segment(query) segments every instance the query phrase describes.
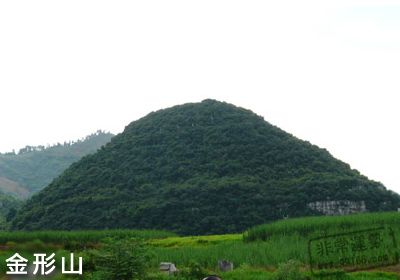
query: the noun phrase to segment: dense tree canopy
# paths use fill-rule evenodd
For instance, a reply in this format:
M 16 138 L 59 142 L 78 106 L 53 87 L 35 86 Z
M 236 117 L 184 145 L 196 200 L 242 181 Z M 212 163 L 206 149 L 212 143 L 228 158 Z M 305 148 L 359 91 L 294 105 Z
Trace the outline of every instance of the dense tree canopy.
M 9 228 L 9 223 L 14 217 L 18 208 L 22 205 L 22 201 L 15 198 L 15 197 L 0 192 L 0 230 L 4 230 Z
M 241 231 L 251 226 L 288 216 L 301 216 L 318 214 L 306 206 L 308 202 L 338 199 L 365 201 L 368 211 L 395 210 L 399 205 L 399 196 L 386 190 L 381 184 L 370 180 L 340 161 L 332 157 L 327 151 L 295 137 L 268 123 L 261 117 L 248 110 L 213 100 L 206 100 L 200 103 L 191 103 L 153 112 L 127 126 L 123 133 L 116 136 L 96 153 L 85 157 L 70 167 L 41 192 L 30 199 L 20 212 L 14 222 L 14 227 L 18 229 L 149 228 L 166 229 L 188 234 L 220 233 Z

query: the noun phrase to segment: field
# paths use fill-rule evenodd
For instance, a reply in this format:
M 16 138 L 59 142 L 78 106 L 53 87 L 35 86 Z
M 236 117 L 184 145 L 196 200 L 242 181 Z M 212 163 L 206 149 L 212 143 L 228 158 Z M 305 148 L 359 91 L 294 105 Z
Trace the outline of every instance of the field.
M 140 245 L 135 245 L 134 250 L 139 251 L 145 248 L 146 254 L 146 272 L 141 272 L 147 275 L 147 279 L 168 279 L 158 272 L 159 262 L 174 262 L 182 274 L 171 279 L 200 279 L 205 274 L 216 274 L 221 275 L 223 279 L 239 280 L 255 279 L 316 279 L 310 271 L 308 246 L 309 240 L 316 237 L 360 231 L 377 228 L 392 229 L 394 240 L 400 240 L 400 213 L 373 213 L 336 217 L 315 217 L 284 220 L 250 229 L 243 234 L 236 234 L 205 236 L 179 237 L 172 233 L 160 231 L 144 231 L 122 230 L 108 231 L 50 232 L 0 232 L 1 251 L 0 256 L 0 271 L 5 276 L 6 264 L 5 260 L 15 253 L 25 254 L 31 260 L 31 254 L 40 252 L 55 253 L 57 257 L 66 256 L 72 251 L 84 258 L 84 279 L 107 279 L 96 274 L 96 256 L 118 251 L 117 260 L 125 261 L 119 249 L 129 247 L 128 243 L 134 238 L 135 242 L 140 239 Z M 396 264 L 387 265 L 382 263 L 377 267 L 370 269 L 361 269 L 354 266 L 355 272 L 344 272 L 339 269 L 335 269 L 336 274 L 330 274 L 323 279 L 400 279 L 400 266 Z M 228 260 L 234 263 L 234 271 L 221 273 L 217 267 L 218 260 Z M 396 257 L 398 253 L 397 247 L 391 246 L 390 250 L 395 250 Z M 64 275 L 58 279 L 67 279 Z M 349 268 L 344 265 L 343 269 Z

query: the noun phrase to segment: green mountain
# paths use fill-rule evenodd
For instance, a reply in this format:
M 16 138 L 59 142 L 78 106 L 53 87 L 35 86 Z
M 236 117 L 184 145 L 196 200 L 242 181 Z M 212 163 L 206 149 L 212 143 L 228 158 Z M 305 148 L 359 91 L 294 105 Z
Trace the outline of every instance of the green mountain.
M 13 152 L 12 153 L 0 154 L 0 192 L 12 195 L 18 198 L 24 199 L 47 186 L 52 180 L 58 176 L 72 163 L 86 155 L 94 152 L 103 145 L 110 141 L 113 135 L 109 133 L 99 131 L 95 133 L 75 142 L 69 142 L 48 147 L 40 146 L 35 147 L 29 146 L 22 149 L 17 153 Z
M 128 125 L 122 133 L 116 136 L 96 153 L 85 157 L 72 165 L 41 192 L 31 198 L 19 213 L 13 223 L 14 229 L 93 229 L 116 228 L 144 228 L 165 229 L 187 234 L 201 234 L 235 232 L 241 231 L 251 226 L 286 217 L 323 214 L 326 209 L 315 206 L 344 204 L 340 207 L 352 211 L 354 204 L 361 211 L 381 211 L 398 209 L 400 200 L 398 195 L 385 189 L 382 184 L 370 180 L 343 162 L 334 158 L 325 150 L 299 139 L 268 123 L 261 117 L 248 110 L 213 100 L 206 100 L 200 103 L 190 103 L 154 112 Z

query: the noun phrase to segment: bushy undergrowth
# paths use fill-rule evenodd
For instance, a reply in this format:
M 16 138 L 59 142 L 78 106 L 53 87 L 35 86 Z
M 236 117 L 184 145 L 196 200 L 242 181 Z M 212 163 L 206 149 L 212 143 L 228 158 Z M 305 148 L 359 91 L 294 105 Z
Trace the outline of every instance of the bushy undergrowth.
M 273 280 L 303 280 L 307 279 L 305 275 L 300 271 L 301 265 L 300 261 L 294 260 L 289 260 L 288 262 L 280 264 L 273 277 Z
M 120 240 L 108 239 L 103 242 L 101 249 L 92 253 L 92 257 L 94 266 L 94 277 L 98 277 L 99 279 L 118 280 L 141 280 L 146 278 L 146 268 L 148 267 L 150 256 L 147 249 L 142 241 L 137 239 Z

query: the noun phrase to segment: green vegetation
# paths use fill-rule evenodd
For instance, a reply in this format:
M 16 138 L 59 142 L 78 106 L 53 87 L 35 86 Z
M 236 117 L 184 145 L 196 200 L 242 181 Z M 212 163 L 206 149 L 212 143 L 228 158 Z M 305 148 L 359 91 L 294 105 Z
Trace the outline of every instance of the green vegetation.
M 8 229 L 9 225 L 9 223 L 14 217 L 16 213 L 17 209 L 19 209 L 22 204 L 22 201 L 10 195 L 5 194 L 0 192 L 0 230 L 4 230 Z
M 293 260 L 289 260 L 287 263 L 283 263 L 279 265 L 277 269 L 273 278 L 275 280 L 292 280 L 290 279 L 297 280 L 305 280 L 306 278 L 302 272 L 300 271 L 301 265 L 301 263 L 297 261 Z
M 155 256 L 152 266 L 156 266 L 158 262 L 169 260 L 176 263 L 178 267 L 187 267 L 194 261 L 211 272 L 218 272 L 216 267 L 218 260 L 224 259 L 232 261 L 237 269 L 232 272 L 222 274 L 224 279 L 314 279 L 309 271 L 308 244 L 309 239 L 329 233 L 340 233 L 373 228 L 377 226 L 391 227 L 395 234 L 396 240 L 400 240 L 400 213 L 372 213 L 347 216 L 331 217 L 313 217 L 297 219 L 290 219 L 271 223 L 263 226 L 257 227 L 258 231 L 265 230 L 270 233 L 260 237 L 268 236 L 268 238 L 253 238 L 249 241 L 249 234 L 253 229 L 248 230 L 241 240 L 240 235 L 231 235 L 187 237 L 174 237 L 158 240 L 150 240 Z M 399 279 L 399 267 L 380 267 L 371 272 L 363 272 L 349 273 L 339 272 L 323 279 Z
M 243 235 L 231 235 L 184 237 L 171 237 L 163 239 L 150 241 L 155 253 L 154 265 L 158 262 L 169 260 L 174 262 L 179 266 L 186 266 L 193 260 L 210 269 L 214 269 L 218 260 L 225 259 L 232 261 L 238 266 L 246 264 L 253 267 L 276 268 L 280 264 L 292 259 L 299 261 L 303 264 L 308 263 L 308 240 L 328 233 L 332 234 L 362 230 L 383 226 L 391 227 L 395 234 L 396 240 L 400 240 L 400 213 L 376 213 L 331 217 L 312 217 L 297 219 L 282 220 L 248 230 Z
M 166 260 L 176 263 L 178 267 L 187 266 L 194 260 L 204 267 L 211 269 L 215 269 L 218 261 L 224 259 L 232 261 L 237 266 L 246 264 L 255 267 L 270 267 L 271 269 L 290 259 L 295 259 L 301 261 L 304 265 L 307 261 L 307 238 L 302 238 L 296 235 L 292 235 L 284 238 L 274 238 L 267 242 L 255 242 L 247 243 L 240 240 L 213 242 L 204 242 L 193 245 L 179 245 L 171 247 L 164 247 L 162 242 L 153 247 L 155 257 L 153 265 Z M 201 240 L 207 240 L 207 236 L 202 236 Z M 164 241 L 168 244 L 168 238 Z
M 112 134 L 99 131 L 95 133 L 75 142 L 70 142 L 47 147 L 43 146 L 32 147 L 28 146 L 22 149 L 18 153 L 12 152 L 10 153 L 0 154 L 0 191 L 21 198 L 27 198 L 33 193 L 38 192 L 50 183 L 53 179 L 59 175 L 72 163 L 86 155 L 94 152 L 109 141 L 113 136 Z
M 13 228 L 26 230 L 57 229 L 61 230 L 119 228 L 164 229 L 184 234 L 204 234 L 241 232 L 252 226 L 288 217 L 316 215 L 320 213 L 306 205 L 311 202 L 333 200 L 364 201 L 368 211 L 384 211 L 395 210 L 400 204 L 399 196 L 387 190 L 379 183 L 369 180 L 342 162 L 332 157 L 327 151 L 295 137 L 268 123 L 252 112 L 232 105 L 211 100 L 206 100 L 200 103 L 187 104 L 151 113 L 145 117 L 128 125 L 123 133 L 115 137 L 96 153 L 85 157 L 70 167 L 44 190 L 30 199 L 17 216 L 13 223 Z
M 207 245 L 213 245 L 231 241 L 240 241 L 244 238 L 242 234 L 226 234 L 224 235 L 217 235 L 197 236 L 177 237 L 179 236 L 174 237 L 170 237 L 161 239 L 155 239 L 151 241 L 151 245 L 158 247 L 177 247 L 188 246 L 193 247 Z
M 359 280 L 380 279 L 399 279 L 399 266 L 379 267 L 371 271 L 347 273 L 339 271 L 329 277 L 319 278 L 312 275 L 309 268 L 307 246 L 309 239 L 325 233 L 339 233 L 369 228 L 382 225 L 393 228 L 397 240 L 400 240 L 400 225 L 399 221 L 400 213 L 373 213 L 335 217 L 313 217 L 280 221 L 258 227 L 271 232 L 265 241 L 254 237 L 250 243 L 247 235 L 254 229 L 249 230 L 243 235 L 239 234 L 179 237 L 167 232 L 118 230 L 114 231 L 44 232 L 28 232 L 0 233 L 0 245 L 2 249 L 0 253 L 0 271 L 5 272 L 5 260 L 17 251 L 28 257 L 36 251 L 54 253 L 58 256 L 67 256 L 71 250 L 84 258 L 84 279 L 102 279 L 185 280 L 198 280 L 205 275 L 218 274 L 225 280 L 232 280 L 329 279 Z M 158 271 L 159 262 L 174 262 L 180 272 L 173 277 L 165 276 Z M 234 271 L 221 273 L 217 267 L 217 262 L 224 259 L 234 262 Z M 69 279 L 63 275 L 56 279 Z
M 400 212 L 387 212 L 385 213 L 375 213 L 359 214 L 343 216 L 309 217 L 292 219 L 286 220 L 282 220 L 272 223 L 257 226 L 250 229 L 245 232 L 244 237 L 245 241 L 268 240 L 274 237 L 291 236 L 289 235 L 297 234 L 304 237 L 309 236 L 312 234 L 333 234 L 345 231 L 353 231 L 385 226 L 390 226 L 391 228 L 400 230 Z
M 148 253 L 144 243 L 137 239 L 117 240 L 109 239 L 104 242 L 100 250 L 94 252 L 91 256 L 94 264 L 94 270 L 92 277 L 96 279 L 123 280 L 144 279 L 150 256 Z
M 86 231 L 47 231 L 25 232 L 21 231 L 11 232 L 4 231 L 0 232 L 0 244 L 6 244 L 7 242 L 18 243 L 23 243 L 31 241 L 39 241 L 44 243 L 67 244 L 73 242 L 82 244 L 93 243 L 97 243 L 107 238 L 122 239 L 136 238 L 145 239 L 159 239 L 176 236 L 175 234 L 167 231 L 143 230 L 106 230 L 96 231 L 88 230 Z

